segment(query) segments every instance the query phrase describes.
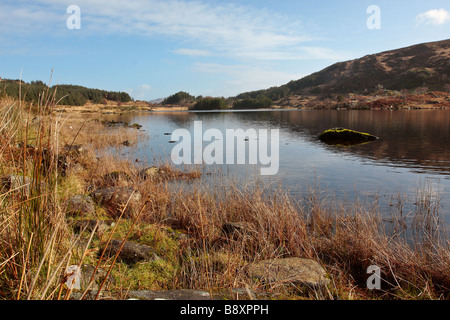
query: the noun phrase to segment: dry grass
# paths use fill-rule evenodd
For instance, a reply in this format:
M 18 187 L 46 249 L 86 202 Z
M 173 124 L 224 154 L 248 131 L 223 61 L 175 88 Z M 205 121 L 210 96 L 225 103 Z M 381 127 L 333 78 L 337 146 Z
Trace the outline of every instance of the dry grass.
M 220 193 L 227 192 L 226 198 L 222 201 L 218 201 L 219 196 L 204 191 L 196 190 L 190 194 L 182 193 L 176 199 L 172 214 L 180 226 L 196 241 L 189 244 L 199 259 L 198 265 L 192 263 L 192 259 L 188 259 L 182 273 L 182 282 L 193 288 L 236 288 L 252 284 L 245 271 L 245 266 L 254 261 L 284 257 L 302 257 L 311 258 L 321 262 L 329 272 L 333 283 L 329 292 L 321 298 L 347 297 L 353 288 L 358 288 L 359 292 L 356 298 L 400 298 L 413 299 L 418 297 L 431 298 L 448 298 L 450 284 L 449 257 L 449 243 L 443 241 L 434 235 L 424 234 L 426 241 L 408 245 L 405 238 L 396 238 L 385 232 L 385 227 L 380 212 L 355 204 L 350 212 L 337 203 L 333 204 L 326 201 L 318 201 L 317 194 L 312 194 L 310 203 L 300 208 L 280 191 L 269 197 L 262 192 L 233 188 L 229 190 L 216 190 Z M 375 294 L 366 289 L 367 269 L 370 265 L 377 265 L 382 269 L 383 289 Z M 238 221 L 247 223 L 245 232 L 237 237 L 230 238 L 221 233 L 221 226 L 227 221 Z M 432 228 L 436 230 L 442 227 L 436 223 Z

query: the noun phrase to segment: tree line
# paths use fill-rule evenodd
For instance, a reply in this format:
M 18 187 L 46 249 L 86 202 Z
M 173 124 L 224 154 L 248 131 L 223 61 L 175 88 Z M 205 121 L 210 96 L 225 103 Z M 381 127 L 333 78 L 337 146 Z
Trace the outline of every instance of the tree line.
M 190 104 L 190 110 L 212 110 L 235 109 L 250 109 L 269 108 L 274 105 L 274 101 L 269 97 L 261 92 L 255 95 L 251 94 L 226 99 L 222 97 L 204 97 L 200 96 L 196 97 L 184 91 L 180 91 L 166 98 L 162 103 L 165 105 L 177 105 Z
M 59 105 L 63 105 L 80 106 L 85 105 L 89 100 L 93 103 L 101 103 L 104 99 L 124 103 L 132 100 L 128 93 L 102 90 L 98 89 L 93 89 L 75 85 L 55 85 L 50 87 L 41 81 L 31 81 L 31 83 L 27 83 L 21 80 L 13 80 L 5 79 L 0 82 L 0 96 L 8 96 L 23 100 L 32 103 L 37 103 L 44 95 L 44 97 L 55 94 L 55 99 Z

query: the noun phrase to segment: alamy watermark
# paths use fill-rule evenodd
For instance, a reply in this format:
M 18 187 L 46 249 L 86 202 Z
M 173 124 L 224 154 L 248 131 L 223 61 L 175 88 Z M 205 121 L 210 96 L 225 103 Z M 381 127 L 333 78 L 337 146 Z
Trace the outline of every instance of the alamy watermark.
M 75 5 L 71 5 L 66 9 L 67 14 L 71 14 L 70 15 L 66 20 L 66 25 L 69 30 L 72 30 L 77 29 L 77 30 L 81 29 L 81 10 L 79 6 Z
M 171 157 L 172 161 L 175 165 L 186 164 L 204 164 L 208 165 L 219 164 L 225 164 L 229 165 L 240 164 L 247 164 L 247 157 L 249 165 L 261 165 L 260 172 L 261 175 L 277 175 L 279 168 L 279 129 L 271 129 L 269 139 L 269 130 L 265 129 L 249 129 L 245 131 L 242 129 L 226 129 L 225 136 L 220 129 L 208 129 L 203 134 L 203 126 L 202 121 L 194 121 L 193 138 L 187 129 L 176 129 L 171 136 L 172 142 L 180 142 L 172 148 Z M 203 142 L 209 142 L 205 147 Z M 248 158 L 246 151 L 248 148 Z
M 367 283 L 367 288 L 370 290 L 381 290 L 381 268 L 375 265 L 370 265 L 367 270 L 367 274 L 372 274 L 367 280 L 366 285 Z
M 370 15 L 366 22 L 367 28 L 370 30 L 377 30 L 381 29 L 381 10 L 379 6 L 375 5 L 370 5 L 367 9 L 367 14 L 371 14 Z

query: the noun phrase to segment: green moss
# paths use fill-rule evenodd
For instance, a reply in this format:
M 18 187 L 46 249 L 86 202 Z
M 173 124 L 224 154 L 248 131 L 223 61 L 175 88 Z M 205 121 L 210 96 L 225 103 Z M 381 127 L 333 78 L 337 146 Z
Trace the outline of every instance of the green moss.
M 360 132 L 348 129 L 340 128 L 335 128 L 337 129 L 332 129 L 324 131 L 322 134 L 323 135 L 332 133 L 335 134 L 345 134 L 347 133 L 356 134 L 360 135 L 371 136 L 370 134 L 362 132 Z
M 66 199 L 78 194 L 82 194 L 84 190 L 84 182 L 82 178 L 76 175 L 72 174 L 60 180 L 57 186 L 57 193 L 59 198 L 62 199 Z
M 155 253 L 160 257 L 169 262 L 176 264 L 178 261 L 179 245 L 176 239 L 170 235 L 171 233 L 160 227 L 155 225 L 143 223 L 139 223 L 134 226 L 127 240 L 134 242 L 150 246 L 155 249 Z M 132 221 L 122 221 L 116 228 L 113 238 L 122 239 L 125 237 L 132 225 Z
M 116 284 L 119 288 L 129 288 L 129 290 L 149 290 L 170 289 L 173 285 L 173 281 L 177 271 L 177 267 L 167 261 L 161 260 L 155 260 L 157 261 L 144 262 L 138 263 L 132 266 L 132 267 L 120 262 L 116 264 L 111 274 L 115 280 Z

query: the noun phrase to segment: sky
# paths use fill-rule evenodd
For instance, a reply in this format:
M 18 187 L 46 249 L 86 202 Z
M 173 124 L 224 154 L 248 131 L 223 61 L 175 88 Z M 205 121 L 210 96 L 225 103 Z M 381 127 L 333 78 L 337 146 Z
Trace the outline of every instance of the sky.
M 40 80 L 52 84 L 70 84 L 107 90 L 128 92 L 135 100 L 151 100 L 166 97 L 182 90 L 194 95 L 231 97 L 244 92 L 278 86 L 301 78 L 338 62 L 355 59 L 367 55 L 421 43 L 450 39 L 450 0 L 315 0 L 236 0 L 232 1 L 218 0 L 34 0 L 0 0 L 0 77 L 27 81 Z

